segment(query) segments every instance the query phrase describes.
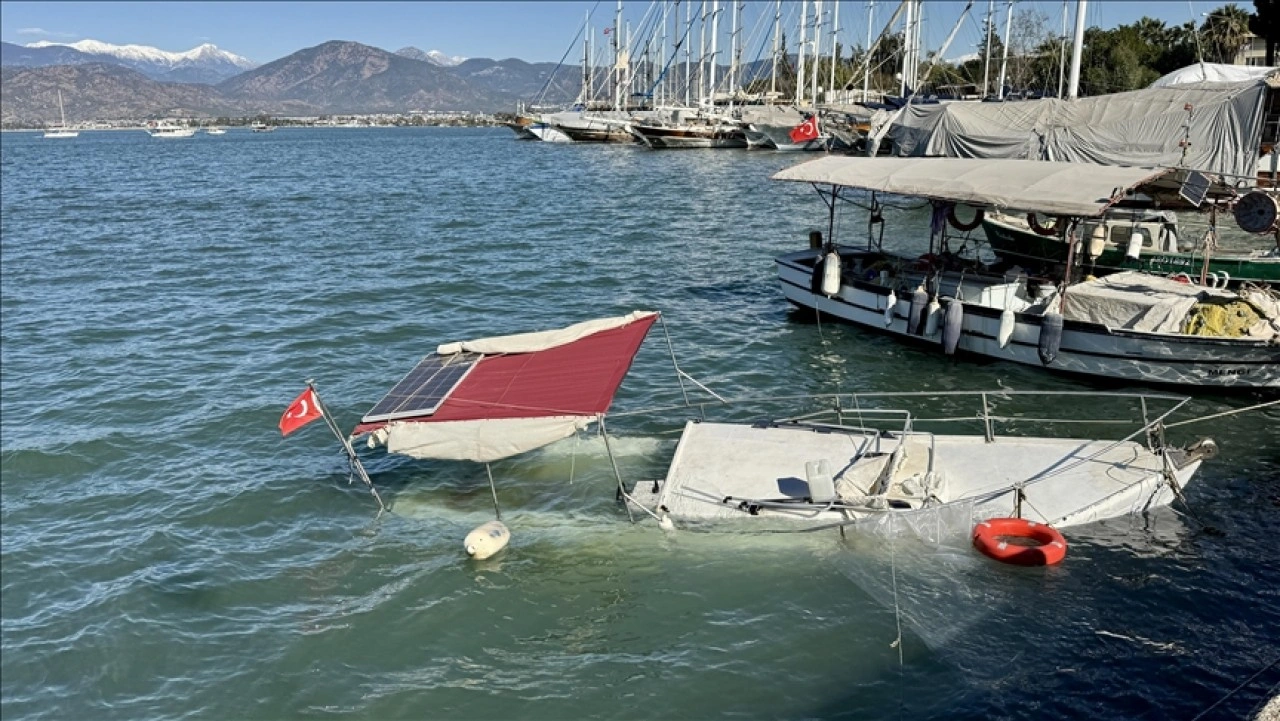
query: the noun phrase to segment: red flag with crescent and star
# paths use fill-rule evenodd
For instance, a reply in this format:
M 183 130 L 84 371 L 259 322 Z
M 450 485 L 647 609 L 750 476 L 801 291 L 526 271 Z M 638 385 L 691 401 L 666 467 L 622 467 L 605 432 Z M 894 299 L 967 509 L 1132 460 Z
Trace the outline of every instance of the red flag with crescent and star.
M 818 122 L 816 115 L 808 118 L 789 132 L 790 139 L 795 143 L 799 143 L 815 139 L 819 137 Z
M 280 419 L 279 426 L 282 436 L 286 436 L 292 432 L 321 417 L 322 413 L 313 389 L 308 388 L 293 401 Z

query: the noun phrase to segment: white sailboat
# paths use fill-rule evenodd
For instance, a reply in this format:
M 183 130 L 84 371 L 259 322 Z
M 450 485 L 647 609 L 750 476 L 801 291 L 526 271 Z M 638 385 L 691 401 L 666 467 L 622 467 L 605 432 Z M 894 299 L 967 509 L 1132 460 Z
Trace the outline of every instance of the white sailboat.
M 59 89 L 58 93 L 60 116 L 60 125 L 54 128 L 50 128 L 44 132 L 43 138 L 73 138 L 78 137 L 78 131 L 68 128 L 66 124 L 65 114 L 61 92 Z

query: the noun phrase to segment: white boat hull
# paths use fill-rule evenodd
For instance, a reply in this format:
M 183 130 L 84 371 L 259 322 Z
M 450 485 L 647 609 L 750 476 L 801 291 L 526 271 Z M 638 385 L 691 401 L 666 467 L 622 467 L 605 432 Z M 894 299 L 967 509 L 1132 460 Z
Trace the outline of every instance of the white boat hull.
M 1111 329 L 1104 325 L 1066 320 L 1057 357 L 1047 364 L 1041 361 L 1039 346 L 1042 315 L 1016 312 L 1013 333 L 1006 347 L 999 346 L 1001 309 L 965 301 L 958 351 L 1067 373 L 1138 382 L 1230 388 L 1280 388 L 1280 345 L 1260 340 L 1190 336 Z M 868 328 L 942 349 L 940 332 L 933 337 L 909 333 L 910 291 L 898 289 L 891 322 L 886 323 L 886 308 L 892 287 L 874 282 L 844 280 L 837 295 L 829 296 L 812 290 L 812 263 L 818 252 L 811 250 L 785 254 L 776 259 L 783 295 L 792 303 Z

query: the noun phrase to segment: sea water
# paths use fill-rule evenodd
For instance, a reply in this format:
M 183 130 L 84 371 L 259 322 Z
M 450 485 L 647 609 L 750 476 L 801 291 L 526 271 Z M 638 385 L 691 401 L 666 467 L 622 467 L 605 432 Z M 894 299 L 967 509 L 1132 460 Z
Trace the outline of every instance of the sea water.
M 612 473 L 600 437 L 587 434 L 492 467 L 512 545 L 492 560 L 467 560 L 461 538 L 494 514 L 484 469 L 476 464 L 410 461 L 360 449 L 390 512 L 380 515 L 321 423 L 282 439 L 275 423 L 310 377 L 345 431 L 423 355 L 443 341 L 548 328 L 639 309 L 663 311 L 615 401 L 622 410 L 680 398 L 664 335 L 669 335 L 681 369 L 723 395 L 965 389 L 1088 390 L 1091 386 L 1007 363 L 965 363 L 788 308 L 775 282 L 774 256 L 805 246 L 809 229 L 827 230 L 825 206 L 808 185 L 770 182 L 770 174 L 804 158 L 760 151 L 673 151 L 517 142 L 506 129 L 294 129 L 161 141 L 140 132 L 87 132 L 68 142 L 6 132 L 0 140 L 2 539 L 0 711 L 5 719 L 350 718 L 510 719 L 667 718 L 1153 719 L 1178 718 L 1235 719 L 1254 711 L 1279 681 L 1280 613 L 1280 413 L 1253 413 L 1169 431 L 1175 442 L 1211 434 L 1222 448 L 1187 489 L 1187 506 L 1070 529 L 1067 561 L 1051 569 L 1002 568 L 964 549 L 877 545 L 825 534 L 665 533 L 615 503 Z M 660 478 L 676 436 L 621 421 L 614 449 L 635 478 Z M 922 253 L 929 212 L 908 201 L 889 209 L 885 245 Z M 1180 418 L 1245 406 L 1255 400 L 1197 393 Z M 849 206 L 837 225 L 845 243 L 866 238 L 866 211 Z

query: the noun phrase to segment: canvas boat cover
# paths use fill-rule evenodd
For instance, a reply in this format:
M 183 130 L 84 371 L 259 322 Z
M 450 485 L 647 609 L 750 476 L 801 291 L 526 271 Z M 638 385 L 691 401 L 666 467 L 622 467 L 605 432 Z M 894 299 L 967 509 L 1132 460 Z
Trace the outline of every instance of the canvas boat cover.
M 1181 167 L 1235 177 L 1252 178 L 1256 176 L 1268 84 L 1264 79 L 1239 82 L 1204 82 L 1179 84 L 1067 101 L 1054 99 L 997 103 L 955 102 L 932 105 L 908 105 L 895 114 L 887 133 L 894 143 L 894 154 L 903 157 L 1009 158 L 1117 165 Z M 1191 144 L 1183 148 L 1184 136 Z
M 637 311 L 625 316 L 589 321 L 558 330 L 482 339 L 439 346 L 439 355 L 478 351 L 484 355 L 431 415 L 359 424 L 351 436 L 369 435 L 370 445 L 385 444 L 389 452 L 425 459 L 449 459 L 487 462 L 515 455 L 569 436 L 590 424 L 607 410 L 644 337 L 659 315 L 655 312 Z
M 1004 159 L 982 160 L 967 158 L 915 158 L 827 156 L 784 169 L 771 177 L 776 180 L 800 181 L 863 189 L 999 209 L 1019 209 L 1066 216 L 1098 217 L 1123 195 L 1124 191 L 1172 173 L 1169 169 L 1088 165 Z
M 1265 66 L 1253 66 L 1212 63 L 1197 63 L 1171 72 L 1159 78 L 1148 86 L 1153 88 L 1200 82 L 1242 82 L 1261 80 L 1278 68 Z

